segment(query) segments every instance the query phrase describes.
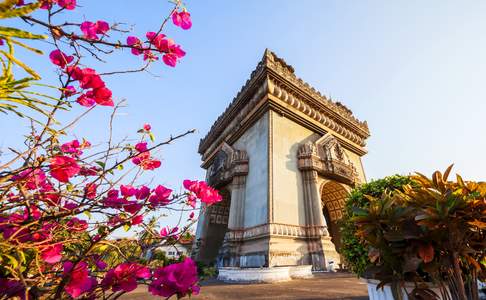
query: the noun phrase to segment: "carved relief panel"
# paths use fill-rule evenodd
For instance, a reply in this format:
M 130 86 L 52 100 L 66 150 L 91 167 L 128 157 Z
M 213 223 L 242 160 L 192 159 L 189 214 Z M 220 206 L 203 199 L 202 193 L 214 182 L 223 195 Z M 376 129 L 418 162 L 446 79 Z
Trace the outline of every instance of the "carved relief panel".
M 320 174 L 326 177 L 332 178 L 344 183 L 352 185 L 359 181 L 356 169 L 346 153 L 344 149 L 336 138 L 330 134 L 327 134 L 315 142 L 308 142 L 301 145 L 298 153 L 299 165 L 299 169 L 303 170 L 307 170 L 311 169 L 315 170 Z

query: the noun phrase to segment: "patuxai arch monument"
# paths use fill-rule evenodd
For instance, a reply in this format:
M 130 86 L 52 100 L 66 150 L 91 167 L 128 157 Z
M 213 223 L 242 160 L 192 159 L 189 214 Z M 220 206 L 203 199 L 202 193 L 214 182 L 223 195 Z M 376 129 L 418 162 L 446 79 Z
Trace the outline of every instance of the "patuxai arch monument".
M 360 158 L 366 153 L 365 142 L 370 135 L 367 123 L 357 120 L 350 110 L 341 103 L 331 101 L 295 75 L 293 67 L 267 49 L 262 59 L 249 79 L 200 143 L 199 149 L 203 162 L 202 167 L 207 170 L 206 180 L 212 186 L 220 190 L 224 200 L 216 205 L 201 210 L 201 216 L 197 229 L 197 239 L 194 255 L 197 261 L 217 264 L 220 278 L 228 280 L 258 280 L 269 281 L 309 275 L 313 271 L 324 271 L 332 264 L 337 267 L 340 263 L 338 221 L 341 217 L 345 198 L 353 186 L 365 182 L 366 178 Z

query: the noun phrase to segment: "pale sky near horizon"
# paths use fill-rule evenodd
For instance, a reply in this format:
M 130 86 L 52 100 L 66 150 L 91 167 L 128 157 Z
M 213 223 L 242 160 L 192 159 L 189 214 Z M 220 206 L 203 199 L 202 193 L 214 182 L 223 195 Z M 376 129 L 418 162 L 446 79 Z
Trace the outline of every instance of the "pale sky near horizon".
M 151 123 L 158 138 L 162 139 L 170 134 L 196 128 L 197 133 L 163 149 L 163 167 L 155 173 L 156 181 L 177 189 L 185 178 L 204 178 L 197 149 L 199 141 L 237 93 L 255 67 L 267 47 L 295 68 L 296 74 L 324 94 L 342 102 L 361 120 L 367 120 L 371 133 L 363 163 L 369 180 L 397 173 L 404 174 L 417 171 L 430 175 L 436 169 L 444 170 L 450 163 L 455 163 L 455 170 L 467 179 L 486 180 L 486 1 L 307 1 L 248 0 L 244 1 L 188 0 L 186 4 L 193 17 L 193 28 L 187 32 L 170 26 L 167 33 L 187 51 L 187 55 L 174 70 L 159 63 L 151 68 L 160 78 L 146 74 L 124 75 L 106 79 L 117 100 L 127 98 L 129 106 L 117 118 L 115 137 L 121 138 L 136 131 L 145 122 Z M 77 0 L 81 7 L 72 15 L 79 19 L 117 21 L 135 25 L 135 33 L 141 35 L 156 28 L 169 9 L 167 1 Z M 96 113 L 86 119 L 76 130 L 78 136 L 85 136 L 96 143 L 106 137 L 108 110 L 99 107 Z M 27 129 L 23 121 L 2 115 L 0 119 L 0 148 L 17 145 Z M 100 71 L 140 66 L 140 59 L 127 53 L 112 57 L 108 66 L 99 66 Z M 47 78 L 55 78 L 54 70 L 47 57 L 25 59 Z

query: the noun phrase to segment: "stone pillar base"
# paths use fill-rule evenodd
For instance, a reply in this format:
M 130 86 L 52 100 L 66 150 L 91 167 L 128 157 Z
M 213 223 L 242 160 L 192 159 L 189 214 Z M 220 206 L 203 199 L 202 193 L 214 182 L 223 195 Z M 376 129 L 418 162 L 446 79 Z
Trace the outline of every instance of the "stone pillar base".
M 219 268 L 219 272 L 218 279 L 227 282 L 268 283 L 286 281 L 296 278 L 308 278 L 312 277 L 312 265 L 304 265 L 302 266 L 274 267 L 266 268 Z
M 338 268 L 341 263 L 341 258 L 340 254 L 336 251 L 335 245 L 332 243 L 330 235 L 326 237 L 322 237 L 321 239 L 323 252 L 324 253 L 325 263 L 326 270 L 330 271 L 329 266 L 330 262 L 333 262 L 333 265 L 334 269 Z
M 327 236 L 323 236 L 315 240 L 309 240 L 309 253 L 311 257 L 313 267 L 313 271 L 330 271 L 337 268 L 341 262 L 341 259 L 339 254 L 336 250 L 334 245 L 331 240 L 331 237 Z M 331 262 L 332 262 L 333 267 L 330 266 Z

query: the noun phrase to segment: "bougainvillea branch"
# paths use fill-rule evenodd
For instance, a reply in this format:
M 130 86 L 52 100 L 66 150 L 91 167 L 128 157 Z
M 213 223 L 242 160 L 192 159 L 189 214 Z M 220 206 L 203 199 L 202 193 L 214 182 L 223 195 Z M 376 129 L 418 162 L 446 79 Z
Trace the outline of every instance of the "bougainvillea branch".
M 189 258 L 182 257 L 176 261 L 159 260 L 154 253 L 162 245 L 173 244 L 189 237 L 191 226 L 197 221 L 193 212 L 203 204 L 208 206 L 222 200 L 218 192 L 202 181 L 184 180 L 184 191 L 177 193 L 163 185 L 138 184 L 140 176 L 164 166 L 156 154 L 157 150 L 194 132 L 190 130 L 168 137 L 165 141 L 156 142 L 150 124 L 144 124 L 137 132 L 138 138 L 114 142 L 112 134 L 116 112 L 123 106 L 123 102 L 115 103 L 112 90 L 105 83 L 103 76 L 146 71 L 151 64 L 160 59 L 168 66 L 175 67 L 186 54 L 179 45 L 162 33 L 169 20 L 184 31 L 192 27 L 190 14 L 179 0 L 173 2 L 173 6 L 157 31 L 148 31 L 143 39 L 128 35 L 129 31 L 119 27 L 121 23 L 110 24 L 103 20 L 76 22 L 58 19 L 65 15 L 58 12 L 76 10 L 77 0 L 44 0 L 25 3 L 21 0 L 7 0 L 0 3 L 0 18 L 17 18 L 31 25 L 33 30 L 39 27 L 47 30 L 47 36 L 9 27 L 0 27 L 0 46 L 7 44 L 8 51 L 2 50 L 2 67 L 0 111 L 28 118 L 31 127 L 24 143 L 25 149 L 11 149 L 14 156 L 0 166 L 0 299 L 16 297 L 23 299 L 116 299 L 141 284 L 147 285 L 149 293 L 166 298 L 174 296 L 179 298 L 199 292 L 196 264 Z M 19 46 L 42 55 L 41 51 L 17 40 L 47 39 L 52 48 L 47 56 L 41 56 L 57 67 L 58 86 L 40 84 L 41 76 L 15 56 L 14 47 Z M 93 146 L 87 139 L 69 138 L 75 128 L 87 114 L 105 107 L 112 109 L 108 124 L 108 142 Z M 101 72 L 89 67 L 90 58 L 109 64 L 109 55 L 123 49 L 130 50 L 131 54 L 142 58 L 143 66 L 137 69 Z M 69 114 L 73 104 L 87 108 L 63 125 L 56 120 L 60 114 Z M 119 230 L 131 232 L 139 230 L 134 240 L 114 239 Z M 169 228 L 164 220 L 165 213 L 179 213 L 177 225 Z M 40 121 L 22 111 L 31 109 L 45 117 Z M 13 65 L 19 65 L 28 77 L 21 73 L 14 73 Z M 41 93 L 34 89 L 40 85 L 49 91 Z M 123 39 L 114 39 L 115 34 L 122 35 Z

